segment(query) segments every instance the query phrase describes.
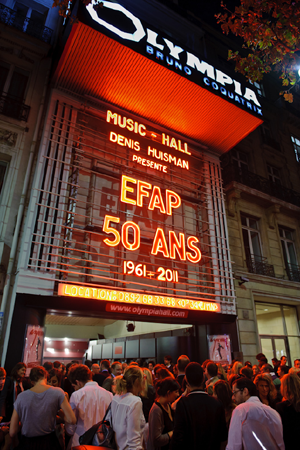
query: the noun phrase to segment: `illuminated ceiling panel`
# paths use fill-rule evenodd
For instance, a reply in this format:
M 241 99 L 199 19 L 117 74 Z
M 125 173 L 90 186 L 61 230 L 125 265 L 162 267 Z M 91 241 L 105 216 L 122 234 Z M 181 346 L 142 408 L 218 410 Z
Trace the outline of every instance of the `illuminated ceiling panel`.
M 75 24 L 69 37 L 54 77 L 55 86 L 59 87 L 80 95 L 88 95 L 97 99 L 105 101 L 143 117 L 153 122 L 196 140 L 219 153 L 225 152 L 232 148 L 258 126 L 263 121 L 229 102 L 138 53 L 79 22 Z

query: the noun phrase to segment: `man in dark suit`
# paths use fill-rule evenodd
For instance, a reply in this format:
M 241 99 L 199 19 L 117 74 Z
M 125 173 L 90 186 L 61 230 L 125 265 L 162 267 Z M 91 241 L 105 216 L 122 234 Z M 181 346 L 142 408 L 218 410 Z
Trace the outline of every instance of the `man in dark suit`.
M 206 450 L 220 450 L 220 445 L 227 440 L 227 429 L 225 419 L 225 412 L 223 406 L 214 398 L 209 396 L 204 390 L 204 375 L 203 370 L 200 364 L 193 362 L 186 367 L 185 373 L 190 392 L 186 397 L 182 397 L 177 404 L 176 411 L 173 434 L 171 442 L 171 450 L 181 450 L 184 448 L 191 450 L 198 450 L 202 448 Z
M 108 376 L 109 378 L 110 374 L 109 370 L 110 368 L 110 361 L 108 360 L 102 360 L 100 364 L 100 369 L 98 364 L 93 364 L 91 369 L 93 374 L 93 381 L 96 381 L 101 388 L 103 384 L 103 383 Z
M 120 362 L 116 361 L 112 363 L 111 368 L 111 375 L 104 380 L 102 387 L 110 392 L 114 393 L 113 392 L 112 388 L 113 380 L 116 376 L 118 376 L 122 374 L 122 365 Z

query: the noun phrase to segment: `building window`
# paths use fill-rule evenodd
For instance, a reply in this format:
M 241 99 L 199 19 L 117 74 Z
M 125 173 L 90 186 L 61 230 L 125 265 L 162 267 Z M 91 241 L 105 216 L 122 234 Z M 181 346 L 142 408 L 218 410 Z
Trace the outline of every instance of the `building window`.
M 233 165 L 237 168 L 241 169 L 243 171 L 248 171 L 248 156 L 247 154 L 235 149 L 231 151 Z
M 291 306 L 266 303 L 256 303 L 256 315 L 262 353 L 264 353 L 269 361 L 275 357 L 279 359 L 283 356 L 288 356 L 288 365 L 293 365 L 293 361 L 297 358 L 299 358 L 300 350 L 300 342 L 298 322 L 297 312 L 295 307 Z
M 256 82 L 251 82 L 250 80 L 250 84 L 254 85 L 259 96 L 265 97 L 265 93 L 264 88 L 262 83 Z
M 272 166 L 268 165 L 267 164 L 268 176 L 269 180 L 273 183 L 279 185 L 281 185 L 281 181 L 280 170 Z
M 284 260 L 287 273 L 288 276 L 291 281 L 300 281 L 300 268 L 298 265 L 295 248 L 293 236 L 293 231 L 283 227 L 279 227 L 279 231 Z
M 3 63 L 0 63 L 0 95 L 1 99 L 0 108 L 0 113 L 7 116 L 20 120 L 27 120 L 30 108 L 23 103 L 25 99 L 29 78 L 29 72 L 17 67 Z
M 5 176 L 7 168 L 8 163 L 4 161 L 0 161 L 0 196 L 1 198 L 1 194 L 4 184 Z
M 294 149 L 297 162 L 300 162 L 300 140 L 293 136 L 291 136 L 291 141 L 292 139 Z
M 242 214 L 241 215 L 241 219 L 243 240 L 246 258 L 246 262 L 249 272 L 274 277 L 274 269 L 272 265 L 268 264 L 266 258 L 262 257 L 262 250 L 260 233 L 259 226 L 259 220 L 256 218 Z

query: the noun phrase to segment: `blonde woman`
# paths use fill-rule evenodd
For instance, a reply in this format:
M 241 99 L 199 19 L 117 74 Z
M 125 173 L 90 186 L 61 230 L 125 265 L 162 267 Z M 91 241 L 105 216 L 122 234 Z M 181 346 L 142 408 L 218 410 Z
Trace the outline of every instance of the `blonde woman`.
M 156 392 L 155 393 L 155 388 L 153 386 L 153 380 L 152 375 L 150 370 L 146 368 L 143 368 L 144 380 L 144 385 L 143 389 L 140 394 L 142 402 L 143 407 L 143 411 L 146 422 L 148 422 L 149 413 L 152 406 L 155 400 Z
M 124 374 L 118 377 L 116 381 L 116 394 L 113 398 L 110 412 L 107 419 L 110 420 L 115 433 L 115 438 L 118 450 L 143 450 L 143 432 L 145 425 L 145 420 L 142 408 L 142 402 L 139 396 L 143 388 L 143 371 L 137 366 L 128 366 L 125 370 Z
M 270 376 L 262 374 L 260 374 L 255 377 L 254 382 L 255 385 L 257 389 L 259 399 L 260 399 L 262 403 L 275 409 L 275 404 L 276 404 L 275 400 L 277 396 L 277 393 L 276 388 Z
M 231 371 L 231 375 L 240 375 L 240 370 L 242 369 L 243 365 L 241 362 L 237 361 L 233 364 Z

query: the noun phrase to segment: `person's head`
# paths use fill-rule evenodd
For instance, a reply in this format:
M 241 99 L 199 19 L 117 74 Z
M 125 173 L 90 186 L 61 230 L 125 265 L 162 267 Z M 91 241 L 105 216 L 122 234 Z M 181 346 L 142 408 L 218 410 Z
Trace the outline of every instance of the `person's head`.
M 29 376 L 29 378 L 32 384 L 34 384 L 34 385 L 41 380 L 47 379 L 48 375 L 48 373 L 43 366 L 36 366 L 31 369 Z
M 249 367 L 252 368 L 252 365 L 250 361 L 246 361 L 245 363 L 245 367 Z
M 154 375 L 156 378 L 157 376 L 158 369 L 159 370 L 163 368 L 165 368 L 165 366 L 160 364 L 156 364 L 153 369 Z
M 202 387 L 204 379 L 204 373 L 203 369 L 199 363 L 195 362 L 190 362 L 186 368 L 185 374 L 187 382 L 187 383 L 192 390 L 198 388 Z
M 285 366 L 287 363 L 287 358 L 285 355 L 280 358 L 280 362 L 281 366 Z
M 53 369 L 54 368 L 58 370 L 61 370 L 61 367 L 62 365 L 60 361 L 54 361 L 53 365 Z
M 142 371 L 143 369 L 144 378 L 146 381 L 146 383 L 145 383 L 147 386 L 147 388 L 150 384 L 152 387 L 153 383 L 153 379 L 151 371 L 147 368 L 143 368 Z
M 253 365 L 252 369 L 254 378 L 257 374 L 259 374 L 260 370 L 258 366 L 259 365 Z
M 300 380 L 298 376 L 294 373 L 291 373 L 284 375 L 282 379 L 281 380 L 281 393 L 283 397 L 289 401 L 297 412 L 300 412 Z
M 153 361 L 149 361 L 148 364 L 148 369 L 152 372 L 153 369 L 155 364 L 154 363 Z
M 256 396 L 257 394 L 256 387 L 254 383 L 252 381 L 245 377 L 241 377 L 236 380 L 235 381 L 232 386 L 232 397 L 234 402 L 238 405 L 245 402 L 252 396 Z
M 215 363 L 211 362 L 207 364 L 206 369 L 208 377 L 209 378 L 216 377 L 218 373 L 218 367 Z
M 214 361 L 211 361 L 213 360 L 207 359 L 202 363 L 202 367 L 205 372 L 205 369 L 207 365 L 208 364 Z
M 172 357 L 170 355 L 166 355 L 164 358 L 164 363 L 166 367 L 169 367 L 171 365 L 172 361 Z
M 105 370 L 109 370 L 110 366 L 110 361 L 106 359 L 102 360 L 100 364 L 101 370 L 101 371 Z
M 253 372 L 251 368 L 246 366 L 244 367 L 242 367 L 242 369 L 240 371 L 241 376 L 243 376 L 251 380 L 252 382 L 253 378 Z
M 264 359 L 266 358 L 265 354 L 261 353 L 257 354 L 256 357 L 257 361 L 261 361 L 259 360 Z
M 53 363 L 49 361 L 48 361 L 44 363 L 43 366 L 48 373 L 52 368 L 53 370 Z
M 85 365 L 91 370 L 91 368 L 93 364 L 94 363 L 90 360 L 86 359 L 85 361 Z
M 281 379 L 283 376 L 287 374 L 289 369 L 288 368 L 286 365 L 280 365 L 278 368 L 278 369 L 277 373 L 279 378 Z
M 54 387 L 61 387 L 62 373 L 63 372 L 57 369 L 52 369 L 47 373 L 49 373 L 48 382 L 48 384 Z
M 120 362 L 116 361 L 112 363 L 111 368 L 111 372 L 114 376 L 118 376 L 122 374 L 122 364 Z
M 277 394 L 275 386 L 270 376 L 262 374 L 258 374 L 254 380 L 254 383 L 257 389 L 258 395 L 260 399 L 266 399 L 269 401 L 276 398 Z
M 294 362 L 294 366 L 296 369 L 300 369 L 300 359 L 296 359 Z
M 23 378 L 24 378 L 26 371 L 26 364 L 22 362 L 18 362 L 14 367 L 11 372 L 11 377 L 12 377 L 14 381 L 19 381 Z
M 280 365 L 280 361 L 276 358 L 272 358 L 272 360 L 271 360 L 274 367 L 276 367 Z
M 116 384 L 116 394 L 123 394 L 129 392 L 133 393 L 134 395 L 138 395 L 142 391 L 143 387 L 143 372 L 141 368 L 137 366 L 133 365 L 129 365 L 124 372 L 122 376 L 117 377 Z
M 93 375 L 98 374 L 99 374 L 100 370 L 100 368 L 99 364 L 92 364 L 91 369 L 91 370 L 93 374 Z
M 264 364 L 261 369 L 261 372 L 264 373 L 269 373 L 273 372 L 273 367 L 269 364 Z
M 180 387 L 178 383 L 173 379 L 175 378 L 168 377 L 162 380 L 158 380 L 155 385 L 156 392 L 158 397 L 166 399 L 167 403 L 172 403 L 178 398 L 179 394 Z
M 92 380 L 92 373 L 90 369 L 85 365 L 81 364 L 74 364 L 74 365 L 70 367 L 69 371 L 68 378 L 74 389 L 76 391 L 83 387 L 86 383 Z
M 217 398 L 222 404 L 226 412 L 227 409 L 227 411 L 233 408 L 232 396 L 232 392 L 230 387 L 228 383 L 223 380 L 221 380 L 216 382 L 213 386 L 213 397 Z
M 128 364 L 124 362 L 123 364 L 122 362 L 122 372 L 123 374 L 125 370 L 128 366 Z
M 177 359 L 178 373 L 180 374 L 184 374 L 187 366 L 190 362 L 190 360 L 187 355 L 182 355 Z
M 232 386 L 235 381 L 240 378 L 240 375 L 233 374 L 229 376 L 228 381 L 230 387 L 232 390 Z
M 165 378 L 170 377 L 174 379 L 174 377 L 172 373 L 166 368 L 160 368 L 156 373 L 156 378 L 160 380 L 161 380 Z
M 240 371 L 243 366 L 241 362 L 237 361 L 236 361 L 233 366 L 231 370 L 231 374 L 238 374 L 236 375 L 240 374 Z
M 175 379 L 178 375 L 178 366 L 176 363 L 173 367 L 173 373 L 175 377 Z
M 0 393 L 3 390 L 6 378 L 6 372 L 4 368 L 0 367 Z

